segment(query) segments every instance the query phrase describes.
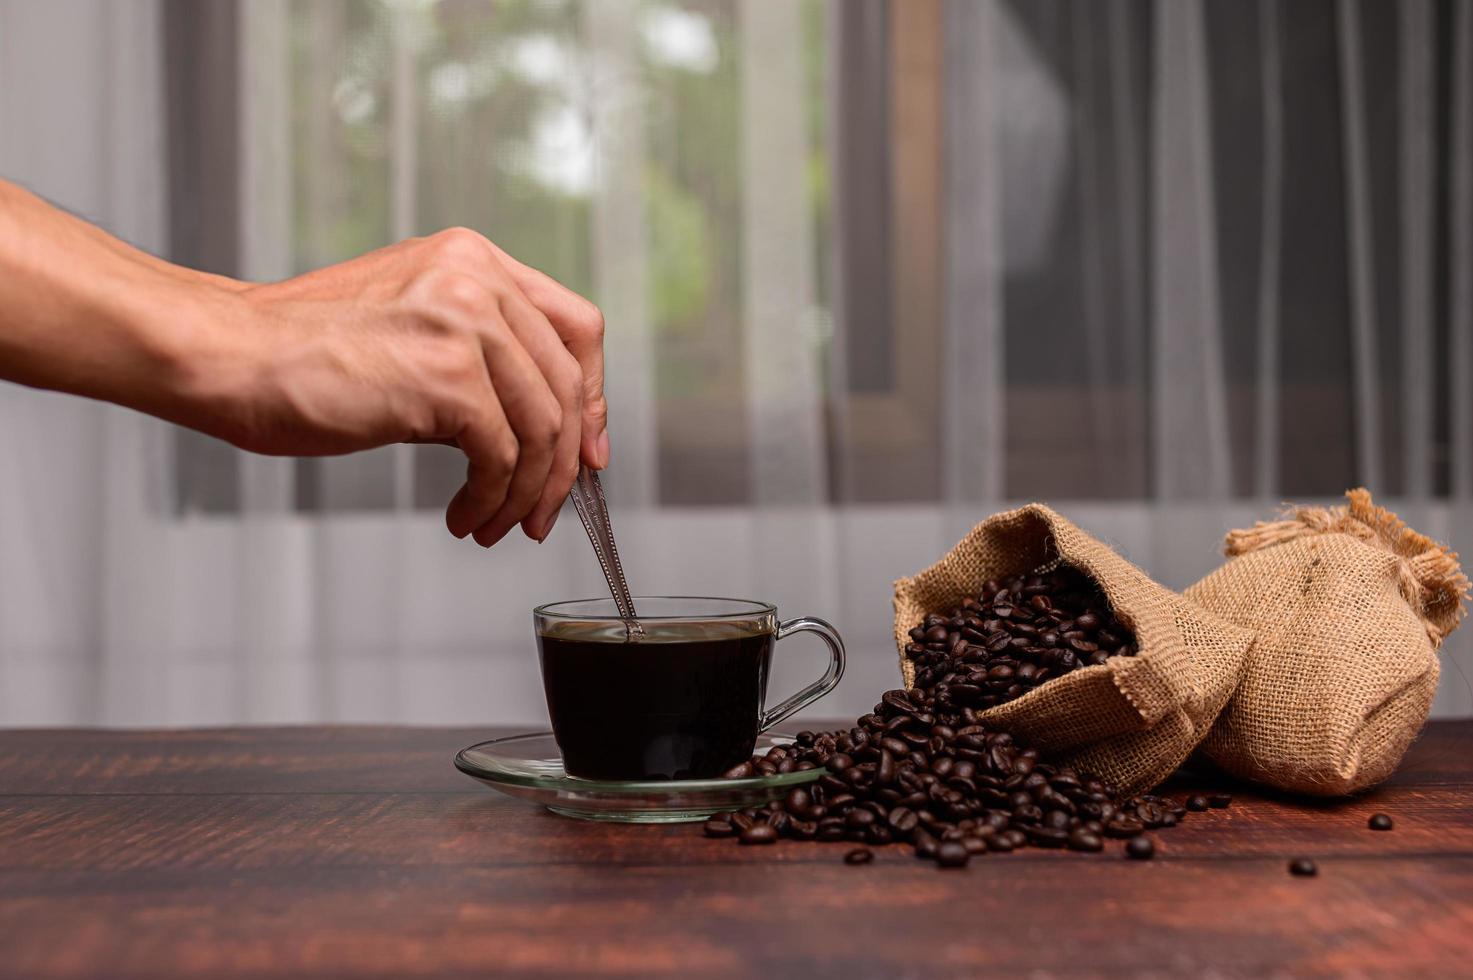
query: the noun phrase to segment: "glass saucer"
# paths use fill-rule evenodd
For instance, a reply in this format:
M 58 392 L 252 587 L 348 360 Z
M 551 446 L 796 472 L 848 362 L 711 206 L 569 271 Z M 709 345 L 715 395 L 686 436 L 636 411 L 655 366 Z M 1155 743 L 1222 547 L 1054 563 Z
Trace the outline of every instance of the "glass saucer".
M 702 820 L 716 812 L 759 805 L 786 794 L 792 787 L 817 780 L 825 770 L 815 769 L 755 778 L 645 781 L 596 781 L 566 775 L 560 754 L 552 733 L 544 732 L 494 739 L 460 750 L 455 759 L 455 768 L 503 793 L 546 806 L 555 813 L 586 820 L 640 823 L 670 823 Z M 774 746 L 792 744 L 792 736 L 770 733 L 759 735 L 753 754 L 763 754 Z

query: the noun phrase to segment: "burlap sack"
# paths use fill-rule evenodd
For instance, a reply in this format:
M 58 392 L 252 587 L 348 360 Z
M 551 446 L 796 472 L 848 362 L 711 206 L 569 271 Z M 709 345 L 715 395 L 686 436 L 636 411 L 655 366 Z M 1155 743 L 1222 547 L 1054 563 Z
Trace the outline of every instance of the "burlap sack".
M 1104 664 L 1076 669 L 980 715 L 986 725 L 1010 732 L 1064 762 L 1092 771 L 1128 794 L 1150 789 L 1171 773 L 1202 740 L 1233 690 L 1252 636 L 1157 583 L 1110 548 L 1046 506 L 1033 504 L 993 516 L 977 526 L 937 563 L 916 576 L 896 581 L 894 589 L 894 634 L 906 687 L 914 685 L 915 669 L 904 653 L 909 631 L 930 612 L 945 611 L 977 592 L 988 579 L 1035 572 L 1066 564 L 1085 572 L 1100 586 L 1118 619 L 1135 633 L 1139 653 L 1133 657 L 1112 657 Z
M 1229 773 L 1289 791 L 1321 795 L 1348 794 L 1371 786 L 1390 776 L 1427 718 L 1439 678 L 1438 645 L 1458 625 L 1469 586 L 1454 552 L 1406 527 L 1394 514 L 1373 505 L 1369 492 L 1350 490 L 1346 507 L 1297 509 L 1288 519 L 1231 532 L 1225 541 L 1229 562 L 1187 590 L 1187 595 L 1231 621 L 1256 631 L 1256 641 L 1246 660 L 1241 684 L 1202 746 L 1206 756 Z

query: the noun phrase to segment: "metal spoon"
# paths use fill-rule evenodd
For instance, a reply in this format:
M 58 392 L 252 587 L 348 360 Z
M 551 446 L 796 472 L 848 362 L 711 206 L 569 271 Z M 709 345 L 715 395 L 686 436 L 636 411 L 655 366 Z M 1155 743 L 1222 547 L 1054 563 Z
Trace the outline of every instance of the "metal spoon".
M 596 471 L 580 464 L 578 476 L 570 494 L 581 521 L 590 539 L 621 618 L 631 639 L 644 637 L 644 631 L 637 621 L 631 594 L 619 559 L 603 489 Z

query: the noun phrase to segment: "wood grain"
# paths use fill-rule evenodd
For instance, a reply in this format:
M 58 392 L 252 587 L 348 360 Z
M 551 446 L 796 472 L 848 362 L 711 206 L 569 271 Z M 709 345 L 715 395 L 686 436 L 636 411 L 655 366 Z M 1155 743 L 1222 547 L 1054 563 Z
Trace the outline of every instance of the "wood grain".
M 1183 826 L 1157 834 L 1158 858 L 1148 864 L 1123 860 L 1117 842 L 1102 856 L 1040 850 L 982 858 L 963 871 L 942 871 L 891 847 L 863 868 L 841 863 L 846 846 L 789 843 L 757 849 L 704 839 L 693 826 L 642 827 L 578 823 L 496 795 L 452 770 L 452 755 L 487 732 L 443 729 L 285 729 L 166 732 L 0 731 L 0 976 L 35 977 L 600 975 L 971 976 L 979 973 L 1221 975 L 1460 972 L 1473 950 L 1473 722 L 1434 723 L 1391 783 L 1368 797 L 1335 803 L 1266 797 L 1236 785 L 1231 809 L 1190 815 Z M 1284 864 L 1299 855 L 1319 862 L 1318 878 L 1291 878 Z M 1394 815 L 1396 831 L 1372 833 L 1365 819 L 1379 809 Z M 1202 776 L 1172 788 L 1220 785 Z

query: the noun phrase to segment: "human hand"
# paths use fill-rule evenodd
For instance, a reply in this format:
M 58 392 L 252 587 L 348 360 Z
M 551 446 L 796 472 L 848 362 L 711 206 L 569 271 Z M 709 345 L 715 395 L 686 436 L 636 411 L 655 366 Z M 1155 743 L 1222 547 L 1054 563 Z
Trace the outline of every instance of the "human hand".
M 449 504 L 445 517 L 451 533 L 491 547 L 516 525 L 539 542 L 547 536 L 575 479 L 580 459 L 595 469 L 607 466 L 609 451 L 603 390 L 602 317 L 595 306 L 541 273 L 522 265 L 474 231 L 453 229 L 423 238 L 411 239 L 303 276 L 230 293 L 247 323 L 205 332 L 210 338 L 189 359 L 189 408 L 183 421 L 253 452 L 280 455 L 321 455 L 345 453 L 398 442 L 438 442 L 458 446 L 468 456 L 467 480 Z

